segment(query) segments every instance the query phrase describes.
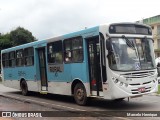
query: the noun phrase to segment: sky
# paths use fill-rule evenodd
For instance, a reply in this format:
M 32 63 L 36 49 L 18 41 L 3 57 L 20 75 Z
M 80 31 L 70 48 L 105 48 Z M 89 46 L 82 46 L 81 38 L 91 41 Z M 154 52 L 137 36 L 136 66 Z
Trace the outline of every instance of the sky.
M 61 35 L 75 31 L 81 30 L 87 27 L 91 27 L 106 23 L 125 22 L 133 22 L 154 16 L 160 15 L 160 1 L 156 0 L 0 0 L 0 33 L 4 34 L 9 32 L 15 29 L 20 26 L 28 30 L 39 40 L 41 40 Z

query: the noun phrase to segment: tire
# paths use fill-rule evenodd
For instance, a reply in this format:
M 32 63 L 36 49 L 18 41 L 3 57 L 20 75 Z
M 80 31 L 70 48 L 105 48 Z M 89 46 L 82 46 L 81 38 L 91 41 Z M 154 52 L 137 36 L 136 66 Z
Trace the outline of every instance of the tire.
M 126 98 L 118 98 L 120 99 L 115 99 L 116 102 L 120 102 L 124 100 Z
M 77 83 L 74 89 L 74 96 L 75 102 L 79 105 L 86 105 L 87 101 L 87 96 L 85 88 L 83 84 L 81 83 Z
M 27 96 L 28 94 L 28 88 L 27 84 L 25 80 L 24 79 L 21 83 L 21 89 L 22 95 Z

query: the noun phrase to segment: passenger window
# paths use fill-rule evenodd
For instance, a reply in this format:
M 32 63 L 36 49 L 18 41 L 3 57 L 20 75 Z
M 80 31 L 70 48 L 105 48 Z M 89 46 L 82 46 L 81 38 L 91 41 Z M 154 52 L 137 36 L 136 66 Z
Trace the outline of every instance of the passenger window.
M 10 52 L 9 55 L 9 67 L 15 67 L 15 52 L 13 51 L 14 52 Z
M 33 47 L 28 47 L 30 48 L 25 48 L 24 51 L 25 64 L 26 66 L 30 66 L 34 65 L 34 51 Z
M 7 53 L 3 53 L 2 56 L 2 61 L 3 67 L 9 67 L 9 54 Z
M 72 60 L 72 49 L 71 51 L 72 47 L 71 49 L 72 45 L 72 41 L 70 40 L 66 40 L 64 41 L 65 53 L 64 54 L 65 58 L 65 62 L 71 62 Z
M 21 49 L 22 50 L 17 50 L 16 53 L 16 65 L 19 66 L 23 66 L 24 65 L 23 56 L 23 50 Z
M 69 62 L 82 62 L 83 60 L 83 46 L 82 37 L 74 37 L 76 38 L 72 38 L 64 40 L 64 53 L 65 59 L 64 59 L 66 63 Z
M 47 49 L 48 47 L 48 63 L 59 64 L 61 64 L 63 62 L 62 47 L 62 41 L 55 41 L 57 42 L 49 43 Z

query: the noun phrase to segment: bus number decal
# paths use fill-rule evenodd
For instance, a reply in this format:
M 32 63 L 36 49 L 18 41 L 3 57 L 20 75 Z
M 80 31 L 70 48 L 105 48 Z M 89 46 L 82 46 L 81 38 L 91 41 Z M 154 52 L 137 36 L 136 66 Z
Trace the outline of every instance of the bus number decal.
M 23 71 L 18 71 L 18 76 L 25 76 L 27 74 Z
M 63 72 L 63 68 L 64 70 L 63 65 L 49 65 L 49 72 L 51 72 L 55 73 L 55 77 L 58 77 L 58 73 L 61 72 Z
M 50 65 L 49 68 L 50 73 L 51 72 L 55 72 L 55 73 L 59 72 L 63 72 L 63 66 L 61 65 Z

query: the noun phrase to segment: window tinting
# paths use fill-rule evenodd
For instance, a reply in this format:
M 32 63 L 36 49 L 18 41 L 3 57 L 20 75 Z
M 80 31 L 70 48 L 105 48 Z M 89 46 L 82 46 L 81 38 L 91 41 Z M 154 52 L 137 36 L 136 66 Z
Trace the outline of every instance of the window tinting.
M 72 38 L 64 40 L 64 50 L 65 62 L 82 62 L 83 60 L 83 46 L 82 37 L 74 37 L 76 38 Z
M 62 41 L 57 41 L 55 42 L 49 43 L 47 47 L 48 51 L 48 63 L 50 63 L 59 64 L 63 62 L 62 47 Z
M 14 52 L 10 52 L 9 55 L 9 67 L 14 67 L 15 65 L 15 52 L 13 51 Z
M 24 65 L 23 56 L 23 50 L 21 49 L 22 50 L 17 50 L 16 53 L 16 65 L 19 66 L 23 66 Z
M 9 67 L 9 54 L 7 53 L 3 53 L 2 56 L 2 61 L 3 67 Z
M 28 66 L 34 65 L 34 51 L 33 47 L 29 47 L 31 48 L 26 48 L 24 49 L 24 53 L 25 65 Z

